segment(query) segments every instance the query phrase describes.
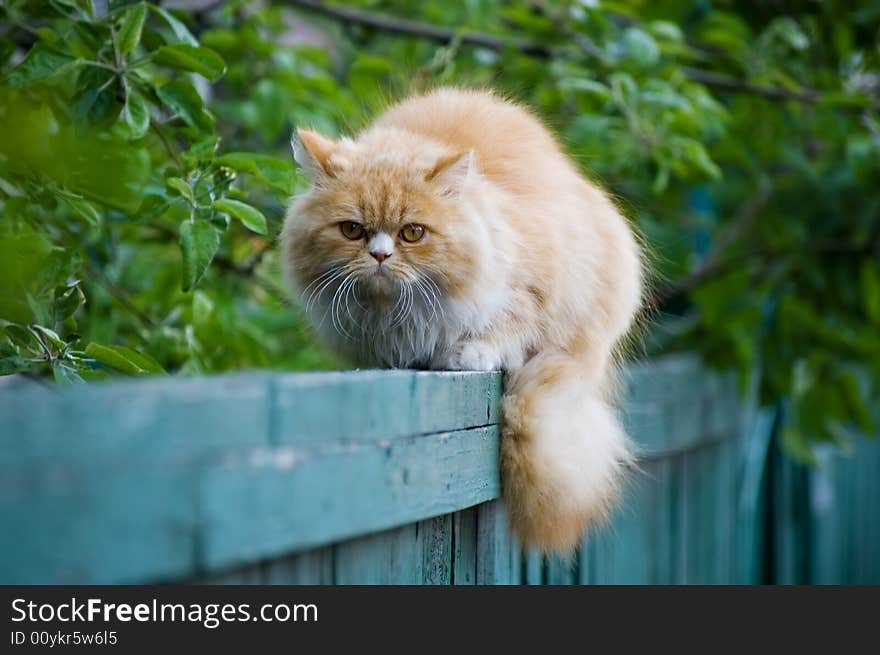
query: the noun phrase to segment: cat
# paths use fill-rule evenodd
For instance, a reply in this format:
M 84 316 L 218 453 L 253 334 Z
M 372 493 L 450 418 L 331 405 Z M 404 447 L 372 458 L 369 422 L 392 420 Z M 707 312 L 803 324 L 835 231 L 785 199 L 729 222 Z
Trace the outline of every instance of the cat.
M 308 129 L 297 129 L 292 140 L 295 159 L 312 181 L 311 188 L 291 202 L 280 239 L 287 278 L 320 332 L 335 347 L 356 362 L 367 365 L 460 370 L 505 370 L 501 447 L 502 488 L 511 525 L 524 544 L 547 552 L 568 553 L 580 542 L 587 528 L 607 517 L 632 460 L 631 447 L 612 406 L 617 354 L 643 302 L 643 260 L 636 234 L 606 194 L 582 175 L 533 112 L 488 90 L 439 88 L 392 105 L 358 136 L 334 141 Z

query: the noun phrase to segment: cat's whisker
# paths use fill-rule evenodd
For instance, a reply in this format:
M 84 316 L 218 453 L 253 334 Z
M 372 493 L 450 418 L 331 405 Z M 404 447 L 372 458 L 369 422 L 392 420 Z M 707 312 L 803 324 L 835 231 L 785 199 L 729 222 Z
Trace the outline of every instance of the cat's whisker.
M 410 289 L 406 282 L 402 281 L 401 283 L 399 300 L 400 308 L 394 315 L 394 317 L 390 326 L 391 329 L 395 328 L 402 323 L 404 318 L 405 318 Z
M 345 306 L 347 315 L 350 320 L 352 326 L 356 325 L 357 323 L 351 312 L 351 308 L 349 302 L 350 297 L 354 297 L 356 303 L 360 306 L 357 300 L 356 293 L 357 277 L 353 277 L 349 285 L 345 294 Z
M 361 304 L 357 294 L 357 284 L 361 279 L 361 274 L 359 271 L 355 271 L 356 275 L 352 289 L 352 297 L 357 307 L 362 314 L 367 312 L 367 309 Z
M 335 274 L 326 279 L 319 287 L 312 292 L 307 300 L 305 309 L 307 313 L 311 310 L 313 303 L 317 301 L 326 289 L 337 279 L 345 273 L 344 267 L 340 266 L 335 272 Z
M 307 312 L 308 311 L 313 297 L 321 285 L 341 270 L 342 266 L 334 266 L 320 275 L 315 279 L 301 292 L 301 297 L 305 300 L 304 304 Z
M 315 295 L 314 300 L 309 302 L 317 302 L 317 301 L 326 289 L 344 274 L 346 270 L 342 269 L 335 275 L 323 283 L 319 289 L 315 292 L 313 292 Z M 332 320 L 332 297 L 330 302 L 328 304 L 323 313 L 320 321 L 318 325 L 318 329 L 322 328 L 329 312 L 331 315 L 331 322 Z M 307 304 L 307 312 L 309 308 Z
M 398 296 L 394 305 L 385 317 L 390 327 L 394 327 L 394 322 L 396 319 L 398 307 L 401 306 L 402 301 L 404 296 L 404 285 L 401 283 L 399 291 Z
M 331 301 L 331 321 L 335 330 L 339 334 L 347 339 L 351 339 L 351 335 L 346 329 L 343 323 L 341 315 L 341 304 L 344 297 L 347 293 L 349 285 L 353 282 L 354 273 L 350 271 L 338 287 Z
M 431 290 L 436 302 L 441 318 L 445 316 L 442 301 L 443 294 L 439 286 L 431 275 L 423 275 L 421 278 Z M 446 279 L 448 282 L 448 276 L 442 271 L 433 266 L 426 266 L 424 268 L 442 279 Z
M 423 264 L 423 268 L 428 271 L 437 276 L 438 278 L 447 283 L 449 282 L 449 278 L 446 272 L 436 266 L 429 264 Z M 436 286 L 436 282 L 429 275 L 424 277 Z M 437 287 L 438 291 L 439 292 L 439 287 Z
M 341 336 L 343 336 L 343 329 L 341 329 L 341 324 L 337 317 L 337 301 L 343 288 L 344 288 L 347 277 L 336 289 L 330 303 L 330 310 L 331 324 L 334 330 Z
M 444 317 L 444 312 L 442 304 L 440 300 L 440 291 L 435 282 L 428 276 L 420 277 L 420 283 L 423 285 L 430 297 L 430 301 L 432 309 L 432 318 L 438 318 L 438 312 L 441 319 Z
M 425 301 L 426 308 L 431 310 L 431 314 L 430 319 L 433 320 L 437 318 L 437 314 L 433 298 L 426 290 L 424 283 L 420 278 L 416 277 L 414 281 L 417 289 L 420 295 Z
M 408 291 L 409 301 L 407 305 L 406 314 L 404 318 L 404 322 L 411 317 L 412 312 L 414 305 L 414 296 L 413 285 L 409 284 L 408 287 Z
M 329 269 L 316 277 L 310 284 L 303 289 L 300 293 L 301 297 L 305 297 L 309 290 L 323 280 L 337 271 L 342 267 L 335 265 Z
M 410 317 L 412 310 L 414 302 L 414 295 L 413 288 L 411 284 L 406 284 L 407 298 L 407 303 L 406 301 L 404 312 L 401 318 L 400 324 L 402 325 Z

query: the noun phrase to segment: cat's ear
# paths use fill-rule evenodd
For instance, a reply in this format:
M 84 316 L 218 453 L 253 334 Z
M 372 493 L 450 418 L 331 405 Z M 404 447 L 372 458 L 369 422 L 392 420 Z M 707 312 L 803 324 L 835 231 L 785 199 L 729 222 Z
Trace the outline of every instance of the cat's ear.
M 313 181 L 326 176 L 332 177 L 338 171 L 339 163 L 333 156 L 337 146 L 335 142 L 312 130 L 296 129 L 291 138 L 291 144 L 295 160 Z
M 442 156 L 426 175 L 425 180 L 439 186 L 444 193 L 454 195 L 458 193 L 472 174 L 475 167 L 475 154 L 473 150 Z

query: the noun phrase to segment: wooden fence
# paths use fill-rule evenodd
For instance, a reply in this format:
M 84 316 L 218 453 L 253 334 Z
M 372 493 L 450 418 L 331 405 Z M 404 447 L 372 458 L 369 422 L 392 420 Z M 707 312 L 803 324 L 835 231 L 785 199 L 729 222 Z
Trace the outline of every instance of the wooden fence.
M 0 583 L 134 583 L 167 582 L 327 584 L 380 583 L 483 584 L 841 582 L 880 582 L 880 448 L 876 442 L 858 441 L 856 457 L 829 454 L 827 466 L 810 472 L 781 457 L 775 444 L 776 413 L 755 411 L 742 402 L 733 377 L 709 372 L 687 355 L 631 367 L 624 417 L 640 450 L 640 470 L 633 474 L 624 503 L 609 527 L 588 536 L 574 558 L 547 560 L 524 550 L 509 536 L 499 495 L 498 374 L 392 371 L 298 374 L 240 374 L 198 379 L 160 378 L 116 382 L 60 391 L 33 385 L 0 393 Z

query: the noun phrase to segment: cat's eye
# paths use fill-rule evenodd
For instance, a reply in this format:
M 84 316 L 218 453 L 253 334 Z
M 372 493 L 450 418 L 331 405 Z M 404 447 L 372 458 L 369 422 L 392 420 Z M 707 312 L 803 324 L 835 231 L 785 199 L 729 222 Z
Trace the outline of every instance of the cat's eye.
M 401 229 L 399 234 L 401 239 L 406 242 L 411 243 L 417 242 L 423 238 L 425 233 L 425 230 L 424 226 L 417 224 L 408 224 Z
M 362 224 L 354 221 L 345 221 L 340 224 L 340 230 L 345 237 L 352 240 L 360 239 L 364 234 L 364 228 Z

